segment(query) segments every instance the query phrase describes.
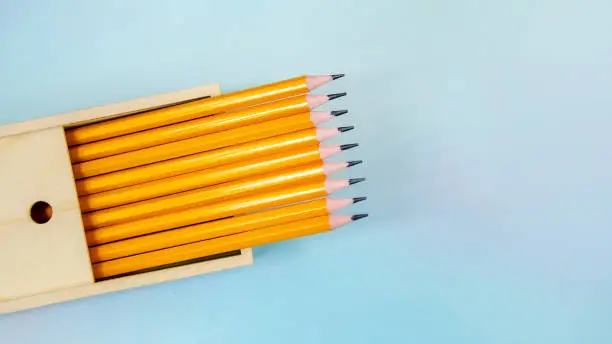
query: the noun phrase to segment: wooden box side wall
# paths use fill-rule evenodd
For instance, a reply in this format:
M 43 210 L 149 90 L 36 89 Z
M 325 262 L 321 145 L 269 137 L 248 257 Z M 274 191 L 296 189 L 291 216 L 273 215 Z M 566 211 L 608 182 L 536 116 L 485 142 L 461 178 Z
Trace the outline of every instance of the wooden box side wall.
M 7 313 L 85 297 L 105 293 L 179 279 L 182 278 L 253 264 L 252 249 L 243 249 L 239 255 L 191 264 L 95 283 L 82 283 L 78 285 L 71 283 L 69 287 L 50 290 L 33 295 L 12 299 L 0 299 L 0 313 Z M 68 127 L 95 122 L 102 120 L 126 115 L 204 97 L 219 95 L 220 91 L 218 84 L 211 84 L 189 89 L 153 96 L 82 110 L 61 114 L 54 116 L 0 126 L 0 140 L 13 136 L 36 132 L 54 131 Z M 0 201 L 7 201 L 7 194 L 2 194 Z M 87 256 L 87 263 L 90 269 L 89 257 Z M 2 231 L 0 231 L 0 240 L 2 240 Z M 78 223 L 81 231 L 83 225 Z M 8 258 L 0 255 L 0 259 Z M 63 149 L 68 150 L 65 145 Z

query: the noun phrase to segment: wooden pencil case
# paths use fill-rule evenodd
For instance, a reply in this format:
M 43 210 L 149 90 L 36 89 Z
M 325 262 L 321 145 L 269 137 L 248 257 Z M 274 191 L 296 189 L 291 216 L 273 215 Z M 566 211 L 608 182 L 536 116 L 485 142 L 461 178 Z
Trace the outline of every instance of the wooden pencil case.
M 64 132 L 67 128 L 171 105 L 196 99 L 220 94 L 219 86 L 215 84 L 117 103 L 4 126 L 0 127 L 0 313 L 7 313 L 114 291 L 133 288 L 253 264 L 252 249 L 246 249 L 174 267 L 98 282 L 94 280 L 82 223 L 78 199 Z M 46 204 L 52 206 L 53 215 L 47 223 L 36 223 L 32 217 L 32 206 Z

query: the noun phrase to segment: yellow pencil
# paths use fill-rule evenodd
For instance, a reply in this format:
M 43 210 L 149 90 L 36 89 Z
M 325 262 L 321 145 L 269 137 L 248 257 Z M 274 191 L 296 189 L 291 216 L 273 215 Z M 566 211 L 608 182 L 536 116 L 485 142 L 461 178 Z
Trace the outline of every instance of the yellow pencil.
M 209 204 L 205 206 L 192 208 L 133 221 L 86 231 L 87 246 L 93 246 L 134 237 L 222 218 L 304 201 L 326 196 L 351 184 L 352 180 L 344 179 L 323 180 L 310 183 L 239 198 L 217 203 Z
M 68 145 L 73 146 L 124 135 L 185 121 L 231 110 L 243 108 L 254 105 L 307 93 L 311 90 L 331 80 L 343 76 L 341 75 L 333 76 L 303 76 L 231 93 L 141 113 L 109 120 L 67 130 L 66 137 Z
M 98 263 L 93 265 L 94 276 L 97 280 L 140 271 L 147 269 L 190 260 L 245 248 L 252 247 L 319 233 L 326 232 L 367 216 L 367 214 L 359 214 L 357 215 L 326 215 L 241 233 L 160 250 Z
M 78 180 L 76 182 L 77 193 L 81 196 L 107 191 L 191 172 L 236 162 L 265 156 L 303 147 L 318 146 L 322 141 L 340 134 L 339 130 L 335 128 L 312 128 L 308 129 L 242 144 L 200 153 L 143 166 Z M 351 144 L 342 147 L 353 147 L 358 144 Z
M 244 232 L 256 229 L 318 216 L 329 214 L 354 203 L 365 200 L 365 196 L 356 198 L 334 198 L 320 199 L 260 212 L 184 227 L 101 245 L 89 248 L 91 262 L 95 263 L 181 245 L 203 240 Z
M 73 165 L 73 175 L 78 179 L 126 169 L 175 158 L 261 139 L 315 127 L 309 112 L 300 114 L 261 123 L 192 138 L 107 157 L 80 163 Z
M 205 117 L 139 132 L 76 146 L 70 147 L 69 152 L 72 163 L 87 161 L 168 143 L 182 140 L 207 134 L 214 133 L 267 121 L 301 113 L 309 112 L 316 107 L 328 101 L 329 97 L 325 95 L 303 95 L 234 111 Z M 335 114 L 342 113 L 342 111 L 336 111 Z
M 123 205 L 200 188 L 208 186 L 264 174 L 283 169 L 291 168 L 319 161 L 341 151 L 342 146 L 327 146 L 317 147 L 313 146 L 240 162 L 188 173 L 118 189 L 80 197 L 79 201 L 81 212 L 89 212 Z
M 83 214 L 82 218 L 85 229 L 92 229 L 135 220 L 148 217 L 203 205 L 273 189 L 286 187 L 300 183 L 316 180 L 323 180 L 328 176 L 349 166 L 348 162 L 332 162 L 324 163 L 320 160 L 299 167 L 270 173 L 184 192 L 116 207 Z

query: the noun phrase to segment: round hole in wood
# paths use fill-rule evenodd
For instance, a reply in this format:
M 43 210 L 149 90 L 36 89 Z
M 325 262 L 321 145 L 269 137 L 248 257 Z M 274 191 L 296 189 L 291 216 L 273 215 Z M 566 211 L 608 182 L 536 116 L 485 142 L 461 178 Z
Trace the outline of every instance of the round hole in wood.
M 35 222 L 39 224 L 43 224 L 48 222 L 51 218 L 53 214 L 53 210 L 50 204 L 46 202 L 42 201 L 37 201 L 31 206 L 30 213 L 31 219 Z

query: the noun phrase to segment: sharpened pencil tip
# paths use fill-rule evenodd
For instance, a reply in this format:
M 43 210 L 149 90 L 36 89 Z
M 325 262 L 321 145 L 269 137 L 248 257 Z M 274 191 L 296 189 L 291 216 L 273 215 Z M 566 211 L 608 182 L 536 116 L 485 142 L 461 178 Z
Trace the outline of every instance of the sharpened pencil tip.
M 342 151 L 346 150 L 359 146 L 359 144 L 357 143 L 354 143 L 350 144 L 344 144 L 340 145 L 340 150 L 342 150 Z
M 331 115 L 336 116 L 340 116 L 344 114 L 348 113 L 348 110 L 333 110 L 335 111 L 331 111 Z
M 342 127 L 339 127 L 337 128 L 339 132 L 344 132 L 349 131 L 354 129 L 354 126 L 346 126 Z
M 356 221 L 360 219 L 368 217 L 368 214 L 355 214 L 357 215 L 352 215 L 351 218 L 352 221 Z
M 347 167 L 349 167 L 360 164 L 364 161 L 361 160 L 357 160 L 353 161 L 348 161 L 348 163 Z
M 367 197 L 354 197 L 353 199 L 353 203 L 356 203 L 367 200 Z
M 341 92 L 343 93 L 328 94 L 327 96 L 329 100 L 333 100 L 340 97 L 346 96 L 348 94 L 345 92 Z
M 353 179 L 349 179 L 349 185 L 351 185 L 362 182 L 366 180 L 366 178 L 351 178 Z
M 345 74 L 333 74 L 335 75 L 331 75 L 333 81 L 334 80 L 341 78 L 345 76 Z

